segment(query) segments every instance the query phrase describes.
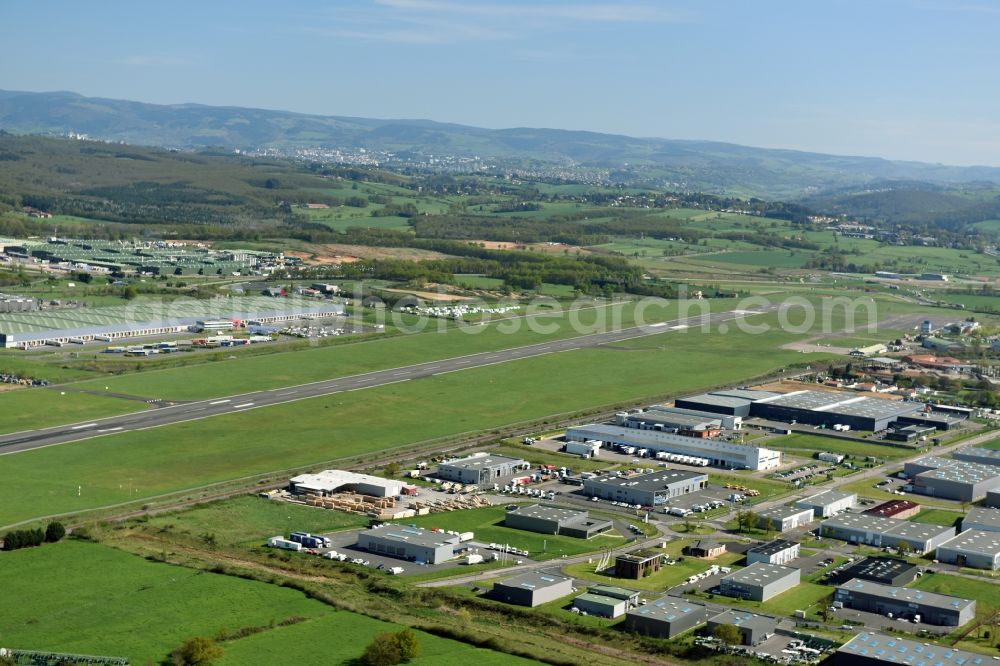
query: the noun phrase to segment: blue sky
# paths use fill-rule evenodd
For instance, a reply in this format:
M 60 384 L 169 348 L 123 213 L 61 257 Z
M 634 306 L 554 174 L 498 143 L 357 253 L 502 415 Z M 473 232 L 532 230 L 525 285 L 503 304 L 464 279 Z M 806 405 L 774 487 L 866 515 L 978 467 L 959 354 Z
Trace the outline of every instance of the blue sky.
M 0 13 L 4 28 L 0 48 L 0 88 L 19 90 L 70 90 L 88 95 L 162 103 L 192 102 L 386 118 L 422 118 L 490 127 L 554 127 L 672 138 L 717 140 L 752 145 L 958 164 L 1000 164 L 1000 3 L 996 0 L 794 0 L 570 1 L 522 0 L 411 0 L 262 2 L 213 0 L 157 2 L 6 0 Z

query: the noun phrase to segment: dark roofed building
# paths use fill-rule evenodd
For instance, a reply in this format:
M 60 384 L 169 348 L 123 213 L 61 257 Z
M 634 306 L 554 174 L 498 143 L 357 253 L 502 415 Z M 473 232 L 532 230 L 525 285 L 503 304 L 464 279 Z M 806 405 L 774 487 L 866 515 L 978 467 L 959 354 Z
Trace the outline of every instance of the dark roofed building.
M 617 555 L 615 559 L 615 576 L 622 578 L 639 579 L 657 572 L 661 567 L 664 557 L 662 552 L 650 549 L 645 549 Z
M 896 587 L 904 586 L 916 579 L 919 567 L 900 559 L 877 557 L 868 557 L 841 571 L 831 578 L 830 582 L 839 585 L 854 579 L 859 579 Z

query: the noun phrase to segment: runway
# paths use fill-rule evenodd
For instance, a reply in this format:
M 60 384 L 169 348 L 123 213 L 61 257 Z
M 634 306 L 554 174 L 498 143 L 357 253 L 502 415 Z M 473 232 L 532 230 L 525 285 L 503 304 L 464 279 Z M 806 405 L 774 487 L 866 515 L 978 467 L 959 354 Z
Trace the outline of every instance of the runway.
M 648 336 L 709 326 L 714 329 L 724 322 L 776 310 L 777 305 L 748 311 L 739 310 L 708 314 L 545 342 L 519 347 L 450 358 L 309 383 L 224 397 L 175 404 L 161 408 L 89 421 L 9 434 L 0 436 L 0 456 L 108 435 L 170 425 L 344 392 L 362 390 L 427 377 L 477 368 L 550 354 L 594 347 Z M 34 390 L 60 390 L 56 388 Z

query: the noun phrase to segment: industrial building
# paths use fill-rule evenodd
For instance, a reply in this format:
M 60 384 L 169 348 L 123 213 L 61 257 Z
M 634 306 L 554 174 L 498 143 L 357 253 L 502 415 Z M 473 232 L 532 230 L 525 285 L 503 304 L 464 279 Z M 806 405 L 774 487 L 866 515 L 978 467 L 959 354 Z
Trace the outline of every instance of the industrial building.
M 703 489 L 708 484 L 708 474 L 677 469 L 662 469 L 655 472 L 628 476 L 607 476 L 584 479 L 583 493 L 588 496 L 635 505 L 654 507 L 668 503 L 670 499 Z
M 467 457 L 439 464 L 436 472 L 436 476 L 443 479 L 464 484 L 479 485 L 493 484 L 499 480 L 516 475 L 520 472 L 530 468 L 530 464 L 519 458 L 480 452 Z
M 749 549 L 746 554 L 746 560 L 748 565 L 760 562 L 777 565 L 783 565 L 790 561 L 799 557 L 800 551 L 800 544 L 782 539 L 777 539 L 770 542 L 754 546 Z
M 616 425 L 643 430 L 653 430 L 677 433 L 684 435 L 698 437 L 710 437 L 715 436 L 721 432 L 723 428 L 721 417 L 711 415 L 701 416 L 683 413 L 654 410 L 648 410 L 643 412 L 631 413 L 621 413 L 616 416 Z
M 940 498 L 968 502 L 976 501 L 984 497 L 988 491 L 1000 486 L 1000 467 L 962 460 L 932 456 L 926 456 L 917 460 L 904 463 L 904 472 L 911 480 L 911 485 L 907 487 L 913 492 Z
M 495 583 L 491 595 L 495 599 L 508 603 L 522 606 L 533 607 L 556 600 L 569 595 L 573 592 L 573 579 L 560 574 L 539 572 L 533 572 L 511 578 Z
M 768 391 L 735 389 L 735 390 L 715 391 L 675 400 L 675 407 L 745 418 L 751 416 L 751 407 L 757 400 L 776 397 L 783 394 Z
M 781 532 L 786 532 L 809 523 L 814 520 L 814 509 L 810 507 L 780 506 L 762 510 L 758 514 L 760 521 L 760 527 Z
M 709 619 L 705 631 L 711 635 L 717 626 L 724 625 L 731 625 L 738 628 L 742 637 L 742 645 L 755 646 L 774 635 L 779 622 L 777 618 L 734 609 L 729 609 Z
M 302 474 L 290 479 L 288 489 L 293 494 L 300 495 L 307 494 L 325 496 L 347 492 L 354 492 L 359 494 L 380 497 L 393 497 L 401 495 L 406 484 L 399 481 L 341 470 L 324 470 L 314 474 Z
M 901 542 L 905 543 L 917 554 L 929 553 L 955 535 L 955 528 L 893 519 L 865 514 L 847 513 L 822 521 L 820 528 L 821 536 L 839 539 L 854 544 L 896 548 Z
M 37 299 L 0 293 L 0 313 L 25 312 L 32 312 L 38 310 L 39 304 Z
M 561 535 L 587 539 L 612 529 L 613 524 L 610 520 L 590 518 L 587 511 L 579 511 L 535 504 L 528 506 L 519 506 L 506 511 L 504 525 L 507 527 L 546 534 Z
M 850 426 L 853 430 L 872 431 L 884 430 L 898 417 L 918 412 L 923 408 L 920 404 L 876 398 L 840 392 L 802 390 L 754 401 L 751 410 L 754 416 L 766 419 L 831 427 L 837 424 Z
M 723 577 L 719 585 L 719 593 L 728 596 L 762 602 L 793 588 L 799 584 L 801 574 L 800 569 L 758 562 Z
M 425 564 L 438 564 L 455 558 L 455 548 L 460 542 L 459 536 L 401 525 L 384 524 L 359 533 L 357 547 L 374 553 Z
M 85 308 L 0 314 L 0 348 L 29 348 L 39 346 L 114 340 L 131 337 L 183 333 L 205 320 L 252 321 L 267 323 L 296 320 L 305 317 L 344 315 L 344 305 L 333 303 L 318 304 L 301 299 L 282 299 L 278 301 L 269 298 L 255 297 L 251 298 L 222 298 L 203 300 L 189 300 L 98 308 Z
M 638 605 L 639 592 L 619 587 L 600 585 L 590 586 L 587 592 L 575 598 L 572 605 L 585 614 L 609 618 L 617 618 Z
M 891 613 L 894 618 L 902 617 L 909 619 L 919 614 L 921 623 L 942 626 L 961 626 L 975 618 L 976 600 L 970 600 L 909 588 L 884 585 L 868 581 L 855 579 L 837 587 L 833 601 L 842 603 L 845 607 L 887 616 Z
M 643 635 L 660 638 L 673 638 L 705 622 L 708 612 L 705 605 L 678 597 L 665 596 L 660 599 L 627 612 L 623 627 L 627 630 Z
M 885 438 L 891 441 L 912 442 L 922 437 L 926 437 L 937 431 L 937 428 L 925 425 L 899 425 L 897 421 L 886 434 Z
M 991 662 L 991 658 L 981 654 L 944 646 L 866 631 L 853 636 L 850 641 L 839 647 L 831 658 L 830 666 L 884 666 L 888 664 L 895 666 L 982 666 Z
M 684 415 L 691 416 L 703 419 L 709 419 L 718 420 L 723 430 L 738 430 L 742 429 L 742 417 L 683 408 L 678 406 L 670 407 L 662 405 L 654 405 L 647 408 L 645 414 L 650 414 L 655 413 L 669 415 Z
M 1000 532 L 1000 509 L 988 507 L 971 507 L 961 521 L 961 526 L 962 530 L 976 530 L 996 532 Z
M 581 456 L 585 458 L 592 458 L 598 456 L 601 448 L 601 442 L 596 440 L 590 440 L 586 441 L 567 441 L 565 445 L 565 452 L 568 454 Z
M 650 575 L 656 572 L 661 568 L 664 558 L 664 553 L 655 550 L 648 549 L 615 555 L 615 576 L 620 578 L 639 579 Z
M 708 459 L 710 465 L 731 469 L 765 470 L 781 466 L 781 452 L 746 444 L 738 444 L 710 438 L 692 437 L 675 433 L 656 430 L 644 430 L 609 424 L 590 424 L 569 428 L 565 436 L 567 441 L 599 441 L 606 446 L 630 446 L 646 449 L 654 454 L 660 452 L 691 456 Z
M 889 500 L 861 512 L 865 514 L 900 520 L 906 520 L 918 514 L 922 509 L 920 504 L 907 500 Z
M 884 430 L 898 418 L 917 413 L 923 408 L 919 404 L 857 395 L 853 393 L 826 391 L 804 390 L 783 393 L 755 390 L 729 390 L 712 392 L 680 399 L 674 403 L 681 408 L 744 417 L 754 417 L 772 420 L 829 427 L 839 424 L 846 425 L 855 430 L 879 431 Z
M 1000 489 L 987 491 L 986 499 L 983 501 L 984 506 L 995 508 L 1000 508 Z
M 857 503 L 857 494 L 839 490 L 827 490 L 799 500 L 794 504 L 797 508 L 812 509 L 815 518 L 825 518 L 830 517 L 854 507 Z
M 960 449 L 952 454 L 952 457 L 958 460 L 989 465 L 1000 466 L 1000 450 L 991 449 L 970 446 Z
M 904 586 L 915 580 L 920 570 L 918 566 L 910 564 L 904 560 L 884 557 L 868 557 L 837 573 L 831 582 L 839 585 L 853 580 L 858 579 L 895 587 Z
M 967 529 L 938 547 L 936 557 L 938 561 L 965 567 L 990 570 L 1000 569 L 1000 533 L 993 531 Z

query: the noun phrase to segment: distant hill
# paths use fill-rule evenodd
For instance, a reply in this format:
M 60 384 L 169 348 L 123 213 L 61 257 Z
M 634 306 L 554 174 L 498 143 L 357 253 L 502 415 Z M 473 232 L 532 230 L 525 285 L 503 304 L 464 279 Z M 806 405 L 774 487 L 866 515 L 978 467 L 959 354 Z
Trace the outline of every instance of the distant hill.
M 831 214 L 843 214 L 876 222 L 891 222 L 909 225 L 942 227 L 957 229 L 980 221 L 1000 218 L 1000 192 L 994 183 L 973 183 L 949 186 L 921 183 L 888 181 L 871 183 L 863 189 L 836 192 L 821 196 L 810 197 L 802 202 L 811 209 Z
M 480 156 L 486 158 L 608 168 L 620 179 L 669 185 L 708 192 L 792 199 L 863 185 L 874 181 L 901 180 L 954 185 L 977 182 L 1000 183 L 1000 167 L 962 167 L 759 148 L 716 142 L 640 138 L 591 132 L 524 128 L 494 130 L 422 120 L 388 120 L 300 114 L 282 111 L 188 104 L 164 105 L 86 97 L 70 92 L 39 93 L 0 91 L 0 128 L 17 133 L 84 133 L 93 137 L 135 144 L 189 149 L 211 146 L 248 149 L 267 147 L 290 149 L 308 147 L 362 148 L 429 155 Z

